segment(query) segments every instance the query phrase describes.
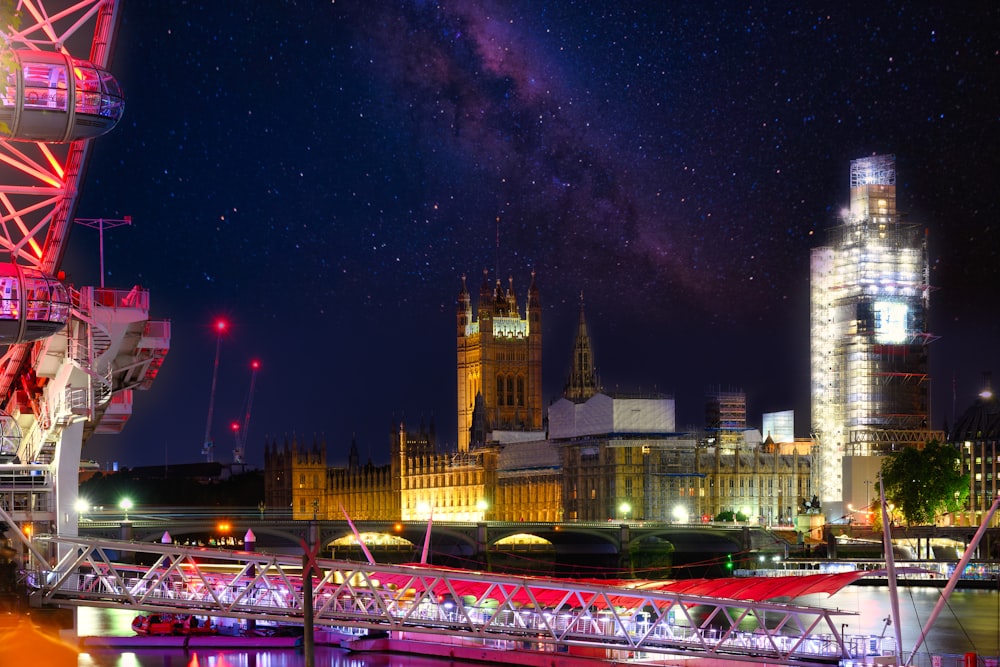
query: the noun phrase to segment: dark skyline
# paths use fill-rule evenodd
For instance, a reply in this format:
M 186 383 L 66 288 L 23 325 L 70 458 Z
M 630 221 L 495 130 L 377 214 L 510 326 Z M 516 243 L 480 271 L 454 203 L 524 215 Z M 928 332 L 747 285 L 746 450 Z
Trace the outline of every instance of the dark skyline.
M 899 209 L 928 230 L 931 282 L 933 426 L 939 428 L 971 403 L 986 371 L 1000 369 L 997 173 L 1000 169 L 998 10 L 960 6 L 858 3 L 738 5 L 727 3 L 434 3 L 343 0 L 318 7 L 309 4 L 125 3 L 111 68 L 126 92 L 126 114 L 116 131 L 95 141 L 77 217 L 132 218 L 135 224 L 105 233 L 106 283 L 127 288 L 139 283 L 151 291 L 152 316 L 173 321 L 172 348 L 152 390 L 136 394 L 135 413 L 121 435 L 94 437 L 82 457 L 135 466 L 200 461 L 215 348 L 214 318 L 225 315 L 233 326 L 223 341 L 212 431 L 218 460 L 228 461 L 234 443 L 226 425 L 242 416 L 253 357 L 261 359 L 246 456 L 260 466 L 265 439 L 326 437 L 333 462 L 343 461 L 354 433 L 363 458 L 386 459 L 391 424 L 434 418 L 442 448 L 455 445 L 455 300 L 463 273 L 476 289 L 484 268 L 513 283 L 522 303 L 534 269 L 544 309 L 544 397 L 556 398 L 566 380 L 581 291 L 602 383 L 608 388 L 655 389 L 675 395 L 679 428 L 702 426 L 705 392 L 712 385 L 745 389 L 751 425 L 766 411 L 795 408 L 797 435 L 809 434 L 809 250 L 822 242 L 848 197 L 849 160 L 877 152 L 897 155 Z M 70 283 L 98 283 L 97 233 L 75 227 L 64 264 Z

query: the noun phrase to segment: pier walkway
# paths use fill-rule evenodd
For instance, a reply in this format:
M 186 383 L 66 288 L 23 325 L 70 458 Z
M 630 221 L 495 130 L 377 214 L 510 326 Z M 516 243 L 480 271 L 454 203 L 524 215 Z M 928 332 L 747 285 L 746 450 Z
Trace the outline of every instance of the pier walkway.
M 742 661 L 810 665 L 831 664 L 884 654 L 886 647 L 878 636 L 847 636 L 840 633 L 845 612 L 778 602 L 740 600 L 638 588 L 615 582 L 527 578 L 418 565 L 384 565 L 320 559 L 309 562 L 294 556 L 59 536 L 36 536 L 34 542 L 45 551 L 64 554 L 53 567 L 36 571 L 34 603 L 45 605 L 129 608 L 139 613 L 174 613 L 302 625 L 305 611 L 311 608 L 315 625 L 394 636 L 426 633 L 456 641 L 552 652 L 603 651 L 608 658 L 651 658 L 675 655 Z

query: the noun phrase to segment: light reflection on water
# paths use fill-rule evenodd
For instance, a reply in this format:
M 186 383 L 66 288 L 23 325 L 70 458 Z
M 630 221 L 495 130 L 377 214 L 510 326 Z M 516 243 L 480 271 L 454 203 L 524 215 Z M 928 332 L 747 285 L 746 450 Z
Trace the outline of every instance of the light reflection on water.
M 950 603 L 940 615 L 920 652 L 927 654 L 961 655 L 972 650 L 982 656 L 1000 656 L 1000 591 L 994 590 L 955 590 Z M 153 650 L 122 650 L 111 652 L 96 651 L 80 656 L 79 667 L 304 667 L 304 656 L 293 649 L 192 650 L 187 656 L 183 651 Z M 834 620 L 845 625 L 846 634 L 894 636 L 894 628 L 885 626 L 883 620 L 891 614 L 887 587 L 850 586 L 834 596 L 812 595 L 796 599 L 797 604 L 823 607 L 858 613 Z M 332 647 L 316 647 L 316 664 L 326 667 L 439 667 L 444 664 L 461 667 L 463 663 L 405 656 L 369 654 L 351 654 Z M 940 588 L 899 587 L 903 651 L 909 655 L 940 594 Z M 132 636 L 131 622 L 136 613 L 122 609 L 79 608 L 77 620 L 77 631 L 80 636 Z
M 305 656 L 294 649 L 277 649 L 273 648 L 213 649 L 198 648 L 189 651 L 162 649 L 131 649 L 101 650 L 89 649 L 90 653 L 81 653 L 77 667 L 305 667 Z M 325 667 L 439 667 L 446 665 L 461 667 L 460 663 L 408 656 L 373 654 L 353 654 L 334 647 L 316 646 L 315 651 L 315 664 Z M 131 628 L 131 623 L 136 614 L 133 610 L 78 607 L 77 612 L 77 636 L 131 637 L 135 635 Z
M 954 590 L 948 604 L 940 614 L 920 651 L 935 654 L 962 654 L 974 651 L 981 656 L 1000 656 L 1000 593 L 997 589 L 985 590 Z M 801 598 L 799 603 L 858 612 L 858 616 L 846 616 L 842 622 L 847 624 L 847 634 L 882 634 L 883 630 L 886 637 L 894 637 L 894 628 L 885 626 L 884 619 L 891 615 L 888 587 L 849 586 L 832 597 L 815 595 Z M 925 624 L 941 594 L 941 589 L 903 586 L 898 588 L 903 648 L 907 654 L 913 649 Z
M 77 635 L 82 636 L 126 637 L 135 635 L 131 627 L 131 622 L 137 615 L 134 610 L 122 609 L 109 609 L 89 607 L 77 607 Z
M 78 667 L 305 667 L 305 655 L 291 649 L 193 650 L 186 654 L 180 650 L 149 650 L 124 650 L 113 652 L 95 652 L 91 654 L 81 654 Z M 353 654 L 331 647 L 315 647 L 315 664 L 325 667 L 443 667 L 461 667 L 464 663 L 401 655 L 363 654 Z
M 236 650 L 198 649 L 186 653 L 180 650 L 160 650 L 146 649 L 111 652 L 95 652 L 91 654 L 81 654 L 78 663 L 79 667 L 302 667 L 305 663 L 304 655 L 289 649 L 280 650 L 270 649 L 259 650 L 247 649 Z M 389 667 L 392 663 L 361 660 L 342 650 L 326 647 L 317 647 L 315 653 L 315 664 L 333 667 L 375 667 L 380 664 Z M 384 656 L 362 656 L 367 658 Z

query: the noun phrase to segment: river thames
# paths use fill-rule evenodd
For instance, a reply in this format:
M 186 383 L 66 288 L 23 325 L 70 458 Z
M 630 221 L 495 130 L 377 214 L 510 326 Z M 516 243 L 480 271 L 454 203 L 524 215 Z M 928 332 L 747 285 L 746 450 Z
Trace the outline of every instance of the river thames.
M 931 667 L 933 656 L 940 656 L 942 667 L 962 666 L 964 653 L 975 652 L 980 657 L 978 665 L 985 665 L 985 658 L 1000 655 L 1000 592 L 994 590 L 955 590 L 949 604 L 940 615 L 912 664 Z M 201 649 L 188 652 L 164 650 L 129 650 L 103 651 L 81 654 L 78 667 L 304 667 L 304 655 L 291 649 L 243 649 L 235 650 Z M 833 596 L 811 595 L 796 599 L 797 604 L 837 609 L 857 614 L 842 618 L 846 635 L 894 635 L 894 629 L 884 622 L 890 614 L 887 587 L 850 586 Z M 473 664 L 400 655 L 352 654 L 333 647 L 317 647 L 315 664 L 319 667 L 462 667 Z M 938 588 L 899 587 L 903 650 L 909 656 L 941 592 Z M 131 636 L 130 623 L 135 614 L 127 610 L 81 609 L 78 616 L 79 635 Z

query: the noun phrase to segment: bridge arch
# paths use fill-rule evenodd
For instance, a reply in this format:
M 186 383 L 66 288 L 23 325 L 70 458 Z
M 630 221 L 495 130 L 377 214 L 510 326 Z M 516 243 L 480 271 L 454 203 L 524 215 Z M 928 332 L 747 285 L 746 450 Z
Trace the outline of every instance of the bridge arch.
M 488 547 L 495 547 L 499 541 L 517 534 L 527 534 L 543 539 L 553 544 L 558 553 L 564 553 L 571 549 L 604 552 L 610 553 L 619 549 L 621 544 L 620 532 L 577 526 L 567 529 L 557 524 L 502 524 L 490 526 Z

